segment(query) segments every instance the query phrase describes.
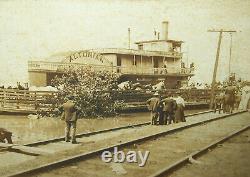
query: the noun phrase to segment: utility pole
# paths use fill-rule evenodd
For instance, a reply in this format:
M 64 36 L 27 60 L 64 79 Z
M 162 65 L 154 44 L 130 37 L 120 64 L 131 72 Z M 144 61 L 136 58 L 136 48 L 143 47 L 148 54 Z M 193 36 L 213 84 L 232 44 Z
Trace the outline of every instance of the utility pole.
M 220 49 L 222 37 L 222 34 L 227 32 L 228 33 L 232 33 L 237 31 L 230 30 L 226 30 L 220 29 L 222 30 L 208 30 L 208 32 L 219 32 L 219 36 L 217 49 L 216 58 L 214 66 L 213 76 L 211 88 L 210 104 L 210 108 L 214 107 L 213 106 L 213 104 L 215 96 L 215 92 L 216 78 L 218 65 L 219 61 Z
M 231 67 L 232 53 L 232 33 L 230 33 L 230 50 L 229 63 L 229 78 L 230 76 L 231 71 Z
M 189 46 L 187 46 L 187 67 L 189 67 Z

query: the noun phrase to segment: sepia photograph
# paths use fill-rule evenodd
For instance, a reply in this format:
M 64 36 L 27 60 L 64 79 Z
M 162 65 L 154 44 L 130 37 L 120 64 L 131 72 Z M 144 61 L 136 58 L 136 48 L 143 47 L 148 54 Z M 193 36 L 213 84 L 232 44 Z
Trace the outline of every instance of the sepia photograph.
M 0 177 L 250 177 L 250 172 L 250 10 L 250 0 L 38 0 L 0 0 Z

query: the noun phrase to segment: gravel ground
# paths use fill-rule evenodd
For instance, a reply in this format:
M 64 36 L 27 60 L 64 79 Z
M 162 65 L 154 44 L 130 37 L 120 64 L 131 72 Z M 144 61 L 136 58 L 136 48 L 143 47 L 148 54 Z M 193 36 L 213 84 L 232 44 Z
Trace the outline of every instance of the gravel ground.
M 250 159 L 249 161 L 250 155 L 250 130 L 248 130 L 230 139 L 213 150 L 198 159 L 197 160 L 201 163 L 197 164 L 190 164 L 182 168 L 171 175 L 171 177 L 193 177 L 197 176 L 208 177 L 250 177 Z

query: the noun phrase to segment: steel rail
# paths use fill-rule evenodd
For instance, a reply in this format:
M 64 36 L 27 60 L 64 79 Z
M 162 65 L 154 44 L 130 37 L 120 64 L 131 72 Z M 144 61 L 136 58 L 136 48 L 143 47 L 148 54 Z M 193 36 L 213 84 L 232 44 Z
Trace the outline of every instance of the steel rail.
M 221 116 L 203 121 L 200 121 L 192 124 L 183 125 L 179 127 L 153 134 L 149 135 L 136 139 L 106 147 L 102 148 L 92 151 L 84 153 L 69 157 L 49 163 L 41 165 L 37 167 L 28 169 L 15 173 L 7 175 L 5 176 L 8 177 L 22 177 L 26 175 L 30 175 L 48 170 L 60 167 L 64 165 L 68 165 L 71 163 L 76 163 L 74 162 L 85 160 L 89 158 L 100 154 L 104 151 L 109 151 L 113 150 L 114 147 L 124 147 L 138 143 L 143 142 L 157 138 L 165 135 L 172 134 L 179 131 L 189 128 L 204 124 L 205 123 L 211 122 L 229 117 L 242 113 L 246 112 L 248 111 L 240 111 L 238 112 Z
M 234 136 L 238 135 L 238 134 L 243 132 L 244 131 L 248 130 L 250 128 L 250 124 L 246 126 L 229 134 L 217 140 L 210 144 L 195 152 L 191 153 L 191 154 L 184 157 L 174 163 L 170 165 L 165 168 L 164 168 L 149 176 L 150 177 L 160 177 L 168 175 L 172 173 L 185 165 L 190 162 L 189 158 L 196 158 L 204 154 L 209 152 L 209 150 L 210 150 L 217 147 L 217 145 L 226 141 Z
M 100 130 L 91 132 L 86 132 L 78 134 L 75 136 L 78 138 L 86 136 L 89 136 L 103 133 L 115 131 L 123 129 L 133 128 L 135 127 L 139 127 L 149 125 L 152 123 L 149 121 L 147 122 L 136 124 L 123 126 L 107 129 Z M 32 142 L 33 143 L 24 144 L 24 146 L 30 146 L 30 147 L 42 145 L 55 142 L 63 141 L 66 138 L 64 137 L 59 137 L 55 138 L 42 141 Z M 189 114 L 185 116 L 188 117 L 189 117 L 202 114 L 208 113 L 214 111 L 212 110 L 207 110 L 209 111 L 205 111 Z

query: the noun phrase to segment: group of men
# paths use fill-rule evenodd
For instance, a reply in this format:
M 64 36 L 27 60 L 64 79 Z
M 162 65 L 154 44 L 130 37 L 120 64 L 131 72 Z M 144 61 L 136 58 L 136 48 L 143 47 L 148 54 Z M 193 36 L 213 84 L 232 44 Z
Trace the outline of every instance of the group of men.
M 153 97 L 147 100 L 147 104 L 148 108 L 151 112 L 151 124 L 153 125 L 157 125 L 157 124 L 161 125 L 165 125 L 173 123 L 183 122 L 187 121 L 185 119 L 184 111 L 185 105 L 184 99 L 181 97 L 181 93 L 179 92 L 176 93 L 176 97 L 169 95 L 165 98 L 164 98 L 157 92 L 155 93 L 154 93 Z
M 152 116 L 152 124 L 157 125 L 155 124 L 164 125 L 173 123 L 184 122 L 185 122 L 184 110 L 185 104 L 184 100 L 181 96 L 181 92 L 177 92 L 175 98 L 170 95 L 164 99 L 157 91 L 154 95 L 154 97 L 147 100 L 148 107 L 151 112 Z M 60 108 L 63 113 L 62 115 L 62 119 L 64 119 L 66 124 L 65 131 L 65 141 L 67 142 L 71 141 L 73 144 L 77 143 L 76 140 L 76 129 L 77 115 L 78 109 L 77 109 L 75 104 L 73 101 L 73 96 L 69 96 L 67 101 L 63 104 L 61 108 Z M 72 129 L 72 133 L 70 138 L 70 136 L 71 129 Z

